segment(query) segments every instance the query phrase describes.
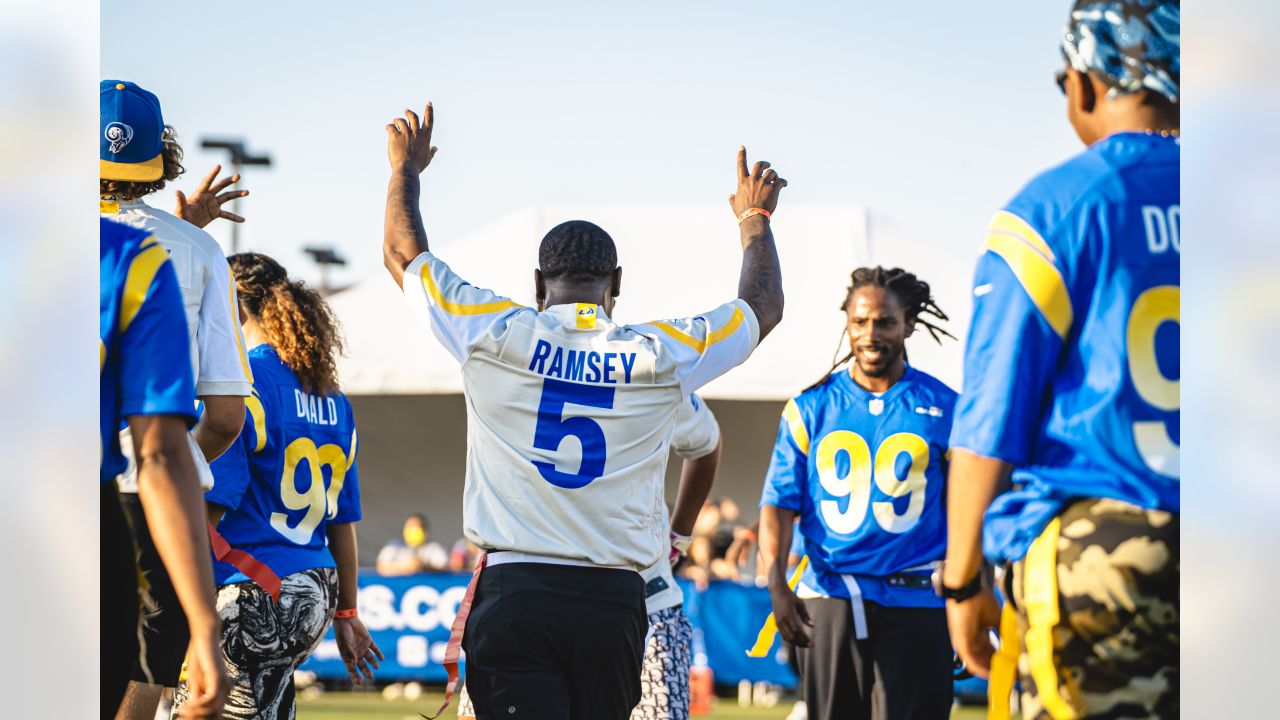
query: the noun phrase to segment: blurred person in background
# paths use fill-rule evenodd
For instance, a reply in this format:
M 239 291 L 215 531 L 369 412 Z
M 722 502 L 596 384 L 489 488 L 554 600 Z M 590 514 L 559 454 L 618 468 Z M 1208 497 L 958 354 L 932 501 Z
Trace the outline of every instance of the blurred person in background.
M 337 386 L 336 357 L 343 345 L 334 316 L 319 294 L 289 276 L 277 262 L 259 253 L 244 253 L 230 257 L 255 385 L 242 416 L 243 428 L 236 443 L 212 464 L 216 484 L 206 495 L 210 519 L 233 549 L 250 552 L 279 578 L 279 586 L 265 588 L 236 566 L 216 561 L 217 607 L 223 620 L 222 649 L 232 685 L 227 702 L 228 717 L 294 718 L 296 700 L 292 672 L 319 645 L 331 620 L 340 655 L 354 684 L 371 678 L 383 656 L 357 614 L 357 549 L 355 523 L 361 519 L 360 492 L 356 460 L 358 440 L 351 404 Z M 178 687 L 175 704 L 177 711 L 190 699 L 186 683 Z
M 200 228 L 219 217 L 239 222 L 242 218 L 220 210 L 221 204 L 248 191 L 223 191 L 238 179 L 238 175 L 214 183 L 219 167 L 208 175 L 190 199 L 178 190 L 175 215 L 147 205 L 143 198 L 157 192 L 185 172 L 181 162 L 183 154 L 172 127 L 165 124 L 157 96 L 130 82 L 106 79 L 100 83 L 100 212 L 103 217 L 143 230 L 155 237 L 167 253 L 182 296 L 196 394 L 201 403 L 199 419 L 191 433 L 195 468 L 206 490 L 213 482 L 207 464 L 228 448 L 238 435 L 242 421 L 244 397 L 250 394 L 252 380 L 237 315 L 235 293 L 226 259 L 218 243 Z M 127 426 L 120 441 L 129 464 L 118 480 L 123 505 L 139 549 L 139 565 L 148 582 L 150 601 L 143 629 L 143 657 L 137 668 L 119 715 L 122 720 L 152 720 L 162 699 L 171 699 L 190 638 L 178 598 L 157 552 L 137 490 L 136 468 Z
M 119 432 L 122 422 L 129 425 L 141 507 L 151 523 L 156 554 L 167 568 L 191 638 L 183 649 L 192 699 L 183 717 L 219 718 L 229 686 L 219 653 L 220 620 L 213 603 L 214 584 L 210 565 L 205 512 L 186 430 L 195 423 L 195 391 L 187 340 L 188 331 L 177 280 L 164 248 L 148 233 L 103 219 L 100 223 L 100 493 L 101 497 L 100 714 L 104 720 L 115 716 L 135 668 L 139 663 L 141 589 L 134 540 L 118 496 L 115 477 L 127 467 Z
M 990 679 L 990 717 L 1007 717 L 1014 683 L 1020 675 L 1024 718 L 1167 718 L 1179 716 L 1180 480 L 1180 9 L 1177 0 L 1077 0 L 1060 43 L 1066 64 L 1057 76 L 1069 121 L 1087 150 L 1028 183 L 993 219 L 975 273 L 972 323 L 965 351 L 964 385 L 954 426 L 947 557 L 939 577 L 955 649 L 973 673 Z M 983 578 L 983 559 L 1005 568 L 1003 612 Z M 998 626 L 1002 640 L 996 653 L 988 634 Z
M 450 552 L 448 562 L 448 571 L 453 572 L 469 572 L 473 570 L 482 553 L 480 549 L 472 542 L 465 538 L 459 538 L 453 545 Z
M 426 572 L 441 572 L 448 569 L 450 558 L 443 546 L 430 540 L 430 526 L 428 518 L 423 513 L 412 513 L 404 522 L 401 536 L 388 541 L 379 552 L 376 559 L 376 570 L 382 576 L 403 576 Z
M 920 327 L 938 341 L 948 333 L 934 322 L 948 319 L 933 298 L 930 285 L 904 269 L 876 267 L 856 268 L 842 304 L 850 353 L 835 362 L 829 374 L 786 404 L 761 498 L 760 552 L 779 632 L 797 648 L 807 714 L 812 719 L 945 720 L 951 713 L 953 658 L 942 601 L 932 590 L 929 574 L 944 555 L 946 535 L 946 458 L 956 393 L 939 380 L 908 364 L 905 342 Z M 797 515 L 809 561 L 795 592 L 788 585 L 793 527 Z

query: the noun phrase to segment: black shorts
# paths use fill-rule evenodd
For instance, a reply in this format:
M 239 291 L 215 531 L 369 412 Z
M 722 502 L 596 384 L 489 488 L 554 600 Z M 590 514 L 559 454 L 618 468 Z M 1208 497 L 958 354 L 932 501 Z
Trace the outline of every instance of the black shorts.
M 130 523 L 138 550 L 138 565 L 147 583 L 149 601 L 144 613 L 141 654 L 131 679 L 139 682 L 152 683 L 166 687 L 176 687 L 190 639 L 190 634 L 185 615 L 172 584 L 153 542 L 138 494 L 121 493 L 121 504 Z
M 514 563 L 484 568 L 478 582 L 473 609 L 467 621 L 463 645 L 466 655 L 466 687 L 475 707 L 477 720 L 627 720 L 641 693 L 640 680 L 647 625 L 643 578 L 630 570 L 564 566 L 533 563 Z
M 113 483 L 102 483 L 100 493 L 100 705 L 102 719 L 113 718 L 124 695 L 138 657 L 138 635 L 139 603 L 134 544 Z

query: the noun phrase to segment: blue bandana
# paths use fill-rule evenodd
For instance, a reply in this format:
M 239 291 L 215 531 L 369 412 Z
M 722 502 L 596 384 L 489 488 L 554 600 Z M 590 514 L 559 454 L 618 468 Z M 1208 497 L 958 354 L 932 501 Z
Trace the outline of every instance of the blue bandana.
M 1161 94 L 1173 102 L 1178 102 L 1180 70 L 1180 0 L 1077 0 L 1063 35 L 1062 48 L 1072 68 L 1082 72 L 1095 71 L 1111 85 L 1108 97 L 1148 90 Z

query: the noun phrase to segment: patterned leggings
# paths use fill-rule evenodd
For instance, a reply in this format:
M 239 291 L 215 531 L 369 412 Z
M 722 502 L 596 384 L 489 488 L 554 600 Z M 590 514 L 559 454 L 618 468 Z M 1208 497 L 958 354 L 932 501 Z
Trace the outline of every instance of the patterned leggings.
M 336 609 L 337 595 L 337 574 L 334 568 L 315 568 L 283 577 L 279 603 L 273 602 L 269 595 L 253 582 L 219 586 L 216 604 L 223 624 L 221 641 L 225 665 L 232 684 L 222 717 L 235 720 L 294 720 L 296 711 L 293 671 L 320 643 Z M 179 710 L 188 699 L 188 689 L 184 680 L 178 686 L 172 717 L 177 719 Z
M 649 614 L 650 632 L 646 645 L 641 678 L 642 695 L 639 702 L 632 712 L 629 720 L 688 720 L 690 696 L 689 690 L 692 626 L 680 605 Z

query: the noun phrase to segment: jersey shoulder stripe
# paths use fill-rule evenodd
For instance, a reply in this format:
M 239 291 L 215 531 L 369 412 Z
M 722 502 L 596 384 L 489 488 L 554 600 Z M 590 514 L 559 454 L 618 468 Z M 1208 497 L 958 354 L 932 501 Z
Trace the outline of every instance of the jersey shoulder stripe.
M 1001 211 L 993 221 L 982 246 L 982 250 L 991 252 L 1006 262 L 1017 280 L 1051 328 L 1062 338 L 1067 337 L 1073 322 L 1073 308 L 1067 286 L 1060 269 L 1055 265 L 1053 253 L 1042 237 L 1027 223 L 1012 213 Z
M 782 416 L 788 427 L 793 441 L 802 454 L 809 455 L 810 441 L 807 429 L 795 399 L 790 399 L 784 408 Z
M 142 250 L 134 257 L 129 266 L 122 295 L 119 328 L 120 332 L 125 332 L 132 323 L 148 296 L 156 275 L 160 268 L 167 260 L 168 256 L 164 248 L 157 243 L 154 236 L 149 236 L 141 245 Z
M 714 345 L 732 336 L 745 320 L 744 314 L 740 308 L 735 307 L 732 315 L 729 320 L 722 328 L 708 333 L 705 341 L 699 339 L 682 331 L 669 323 L 658 321 L 642 324 L 650 325 L 659 329 L 674 339 L 689 347 L 699 354 L 704 353 L 707 347 Z
M 513 301 L 506 299 L 480 304 L 467 304 L 448 300 L 441 292 L 432 275 L 430 262 L 426 262 L 421 265 L 419 272 L 423 285 L 434 302 L 445 312 L 455 315 L 482 315 L 495 313 L 521 306 Z

